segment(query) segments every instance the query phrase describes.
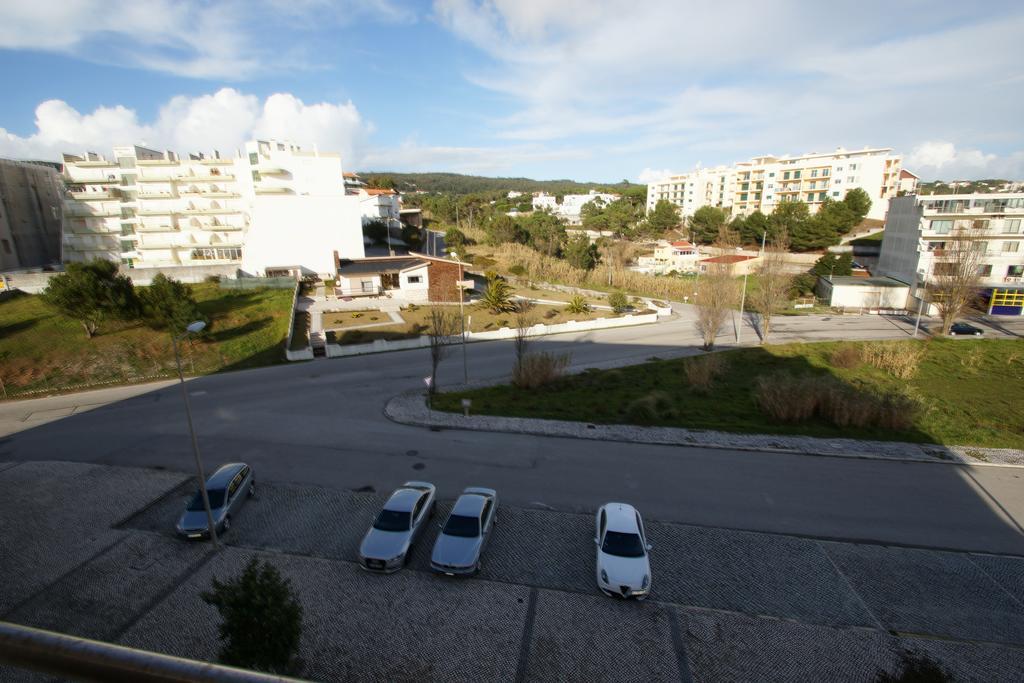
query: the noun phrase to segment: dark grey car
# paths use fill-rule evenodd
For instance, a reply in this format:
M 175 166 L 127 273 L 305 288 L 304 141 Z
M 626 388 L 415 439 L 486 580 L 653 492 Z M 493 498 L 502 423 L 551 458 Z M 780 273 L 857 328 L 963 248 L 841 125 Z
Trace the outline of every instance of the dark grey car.
M 435 543 L 431 559 L 431 567 L 434 571 L 452 576 L 457 575 L 474 574 L 480 571 L 482 553 L 490 539 L 496 520 L 498 497 L 495 489 L 471 487 L 466 489 L 456 502 Z
M 413 547 L 427 526 L 426 520 L 433 517 L 436 507 L 435 495 L 436 489 L 434 485 L 426 482 L 410 481 L 394 492 L 385 504 L 361 542 L 359 553 L 359 563 L 362 568 L 372 571 L 390 573 L 401 569 L 407 561 Z
M 244 463 L 230 463 L 222 466 L 207 479 L 206 486 L 212 515 L 218 534 L 225 532 L 230 529 L 233 514 L 237 513 L 244 501 L 255 494 L 255 483 L 251 467 Z M 201 493 L 197 491 L 176 524 L 177 533 L 189 539 L 209 538 L 208 522 Z

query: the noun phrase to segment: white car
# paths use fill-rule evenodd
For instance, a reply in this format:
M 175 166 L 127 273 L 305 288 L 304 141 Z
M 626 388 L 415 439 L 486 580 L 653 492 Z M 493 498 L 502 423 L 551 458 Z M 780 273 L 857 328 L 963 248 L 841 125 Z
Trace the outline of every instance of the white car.
M 601 507 L 596 515 L 596 571 L 598 588 L 606 595 L 641 599 L 648 597 L 651 586 L 651 575 L 648 552 L 652 547 L 647 540 L 641 516 L 635 508 L 628 504 L 611 502 Z

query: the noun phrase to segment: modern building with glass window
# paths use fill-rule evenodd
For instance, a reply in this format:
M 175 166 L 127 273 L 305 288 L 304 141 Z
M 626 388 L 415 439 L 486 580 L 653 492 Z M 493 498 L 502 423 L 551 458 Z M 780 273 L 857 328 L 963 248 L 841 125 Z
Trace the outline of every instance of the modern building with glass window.
M 876 274 L 894 278 L 910 285 L 912 296 L 946 266 L 943 258 L 950 236 L 962 229 L 968 229 L 972 245 L 978 252 L 980 284 L 988 300 L 990 312 L 998 314 L 1021 315 L 1024 311 L 1024 192 L 962 195 L 914 195 L 894 198 L 890 203 Z
M 63 261 L 113 260 L 130 269 L 153 268 L 170 271 L 176 268 L 215 265 L 237 266 L 250 275 L 313 274 L 333 275 L 336 252 L 352 259 L 364 256 L 358 198 L 346 196 L 340 155 L 315 151 L 307 152 L 294 145 L 272 140 L 249 141 L 233 158 L 192 153 L 185 159 L 170 151 L 161 152 L 137 146 L 115 147 L 112 160 L 93 153 L 63 156 L 63 177 L 68 193 L 64 210 Z
M 863 189 L 873 201 L 867 217 L 880 220 L 884 219 L 889 201 L 900 189 L 901 156 L 894 154 L 892 148 L 867 148 L 857 151 L 838 149 L 830 153 L 811 153 L 795 157 L 764 155 L 731 166 L 695 170 L 689 173 L 669 176 L 648 185 L 647 210 L 651 211 L 659 200 L 667 200 L 679 206 L 683 216 L 690 216 L 702 206 L 712 206 L 728 209 L 735 215 L 748 215 L 756 211 L 771 213 L 778 204 L 788 201 L 803 201 L 814 213 L 825 199 L 841 200 L 853 187 Z

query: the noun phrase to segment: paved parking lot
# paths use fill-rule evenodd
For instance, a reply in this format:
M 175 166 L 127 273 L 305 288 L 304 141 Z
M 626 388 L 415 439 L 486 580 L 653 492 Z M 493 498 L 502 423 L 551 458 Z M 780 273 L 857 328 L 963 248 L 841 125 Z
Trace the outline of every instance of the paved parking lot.
M 433 525 L 405 571 L 385 577 L 363 573 L 352 561 L 361 537 L 388 492 L 358 492 L 259 482 L 259 493 L 235 519 L 222 552 L 174 538 L 172 524 L 192 486 L 180 476 L 157 471 L 74 464 L 28 463 L 9 468 L 0 462 L 0 575 L 12 578 L 0 588 L 0 619 L 196 658 L 216 658 L 217 613 L 198 598 L 213 578 L 235 575 L 253 554 L 270 560 L 291 579 L 305 608 L 304 675 L 325 681 L 353 677 L 372 680 L 872 680 L 878 670 L 892 668 L 902 648 L 927 652 L 964 680 L 1024 680 L 1024 559 L 856 544 L 648 521 L 654 590 L 646 603 L 627 603 L 598 596 L 594 584 L 591 514 L 503 506 L 479 578 L 455 580 L 433 576 L 425 569 L 437 528 Z M 1 680 L 28 680 L 23 673 L 0 669 Z M 453 501 L 441 500 L 437 521 L 441 522 Z

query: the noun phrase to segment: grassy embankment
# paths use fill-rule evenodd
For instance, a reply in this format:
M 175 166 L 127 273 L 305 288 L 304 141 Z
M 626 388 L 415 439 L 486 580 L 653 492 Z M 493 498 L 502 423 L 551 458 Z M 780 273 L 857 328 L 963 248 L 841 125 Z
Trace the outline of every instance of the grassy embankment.
M 80 323 L 54 312 L 38 296 L 20 295 L 0 302 L 0 375 L 10 396 L 39 391 L 61 391 L 107 383 L 128 383 L 175 373 L 171 338 L 167 332 L 154 330 L 139 322 L 128 322 L 110 319 L 101 324 L 98 336 L 88 340 Z M 183 365 L 187 373 L 203 374 L 279 363 L 284 360 L 283 348 L 287 333 L 292 293 L 288 290 L 223 290 L 213 283 L 191 285 L 201 311 L 211 323 L 202 337 L 182 343 Z
M 1024 342 L 1009 340 L 936 340 L 928 342 L 896 342 L 904 353 L 923 352 L 913 377 L 901 379 L 860 359 L 865 344 L 837 342 L 781 345 L 722 352 L 723 370 L 707 390 L 694 386 L 688 379 L 685 364 L 697 359 L 666 360 L 606 371 L 591 371 L 561 379 L 535 391 L 502 386 L 439 395 L 434 402 L 435 409 L 461 412 L 461 398 L 471 398 L 473 413 L 605 423 L 636 423 L 744 433 L 789 434 L 921 442 L 989 447 L 1024 448 L 1024 423 L 1019 406 L 1024 405 Z M 919 406 L 902 429 L 884 429 L 876 426 L 842 427 L 818 415 L 796 423 L 776 421 L 760 407 L 756 397 L 759 377 L 771 381 L 782 373 L 794 377 L 813 377 L 856 395 L 900 394 Z M 647 401 L 658 403 L 656 414 L 639 413 L 634 407 Z

